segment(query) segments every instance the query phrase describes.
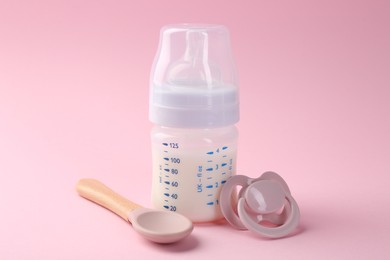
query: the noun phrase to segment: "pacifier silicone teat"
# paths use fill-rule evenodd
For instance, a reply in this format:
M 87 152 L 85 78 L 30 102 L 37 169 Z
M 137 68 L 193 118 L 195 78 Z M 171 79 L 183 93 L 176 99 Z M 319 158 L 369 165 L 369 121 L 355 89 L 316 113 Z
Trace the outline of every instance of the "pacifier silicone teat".
M 227 180 L 222 189 L 220 196 L 220 200 L 221 210 L 227 221 L 236 228 L 241 229 L 247 229 L 266 237 L 275 238 L 283 237 L 291 233 L 299 225 L 300 213 L 299 208 L 296 202 L 292 196 L 288 186 L 281 176 L 273 172 L 265 172 L 258 178 L 253 179 L 242 175 L 236 175 Z M 237 185 L 242 187 L 237 196 L 238 201 L 237 204 L 233 202 L 234 195 Z

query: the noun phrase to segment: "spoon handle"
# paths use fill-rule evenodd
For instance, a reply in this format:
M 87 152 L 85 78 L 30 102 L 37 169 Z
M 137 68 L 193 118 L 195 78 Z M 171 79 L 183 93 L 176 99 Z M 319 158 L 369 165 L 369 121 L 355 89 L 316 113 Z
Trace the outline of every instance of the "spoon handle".
M 99 181 L 94 179 L 81 179 L 76 185 L 76 189 L 79 195 L 104 207 L 115 213 L 127 221 L 129 221 L 128 216 L 130 212 L 137 208 L 141 208 L 141 206 L 137 204 L 130 201 L 112 190 Z

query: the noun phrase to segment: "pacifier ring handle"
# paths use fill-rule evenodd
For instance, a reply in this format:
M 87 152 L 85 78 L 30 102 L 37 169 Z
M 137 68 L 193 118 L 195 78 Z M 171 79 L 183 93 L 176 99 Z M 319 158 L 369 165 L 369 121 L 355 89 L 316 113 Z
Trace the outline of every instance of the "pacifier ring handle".
M 248 186 L 251 180 L 249 177 L 242 175 L 236 175 L 229 178 L 227 182 L 224 185 L 221 191 L 220 198 L 220 206 L 222 213 L 228 222 L 234 227 L 238 229 L 247 229 L 242 223 L 239 217 L 234 209 L 237 207 L 236 202 L 232 200 L 232 197 L 236 197 L 235 191 L 235 187 L 240 186 L 244 187 Z
M 255 222 L 247 212 L 245 208 L 245 198 L 239 198 L 237 209 L 238 209 L 238 214 L 242 223 L 247 229 L 266 237 L 273 238 L 278 238 L 286 236 L 290 233 L 298 226 L 300 218 L 300 213 L 299 208 L 296 202 L 290 194 L 286 194 L 286 200 L 290 203 L 291 211 L 286 220 L 282 225 L 275 227 L 267 227 Z

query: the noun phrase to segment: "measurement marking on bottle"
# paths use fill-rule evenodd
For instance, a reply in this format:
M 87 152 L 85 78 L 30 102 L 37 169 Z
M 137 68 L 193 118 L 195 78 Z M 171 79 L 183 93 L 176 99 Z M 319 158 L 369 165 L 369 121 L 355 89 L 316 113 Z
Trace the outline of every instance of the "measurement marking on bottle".
M 209 148 L 201 153 L 203 157 L 189 160 L 185 156 L 180 154 L 181 148 L 181 143 L 168 141 L 169 142 L 160 142 L 160 150 L 159 165 L 159 169 L 160 187 L 159 208 L 170 211 L 182 211 L 189 210 L 185 207 L 184 209 L 180 206 L 187 197 L 187 193 L 183 194 L 182 189 L 190 184 L 193 188 L 189 191 L 194 192 L 194 198 L 201 199 L 204 207 L 207 207 L 208 211 L 213 210 L 218 206 L 218 192 L 222 185 L 226 183 L 227 178 L 232 174 L 233 161 L 230 157 L 230 152 L 226 152 L 227 146 L 213 147 Z M 187 163 L 188 165 L 188 171 L 193 173 L 192 181 L 186 179 L 180 180 L 187 176 Z
M 197 192 L 202 192 L 203 191 L 202 184 L 197 184 Z

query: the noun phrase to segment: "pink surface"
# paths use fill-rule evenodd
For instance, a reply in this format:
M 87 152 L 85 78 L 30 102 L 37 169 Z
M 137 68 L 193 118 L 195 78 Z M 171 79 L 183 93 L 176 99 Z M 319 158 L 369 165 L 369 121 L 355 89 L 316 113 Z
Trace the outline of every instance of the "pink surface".
M 386 259 L 390 258 L 390 177 L 390 26 L 390 6 L 388 1 L 179 1 L 7 1 L 0 2 L 0 259 L 142 259 L 210 259 L 214 257 L 264 259 Z M 241 109 L 238 172 L 254 178 L 267 170 L 276 171 L 286 179 L 301 209 L 302 215 L 300 229 L 292 237 L 276 240 L 261 239 L 248 232 L 235 230 L 226 223 L 196 226 L 192 236 L 178 245 L 160 246 L 144 241 L 124 220 L 77 196 L 74 186 L 78 179 L 85 177 L 97 178 L 124 195 L 146 206 L 150 206 L 151 162 L 151 149 L 149 144 L 148 97 L 149 72 L 157 46 L 160 26 L 177 22 L 223 23 L 230 29 L 240 77 Z

